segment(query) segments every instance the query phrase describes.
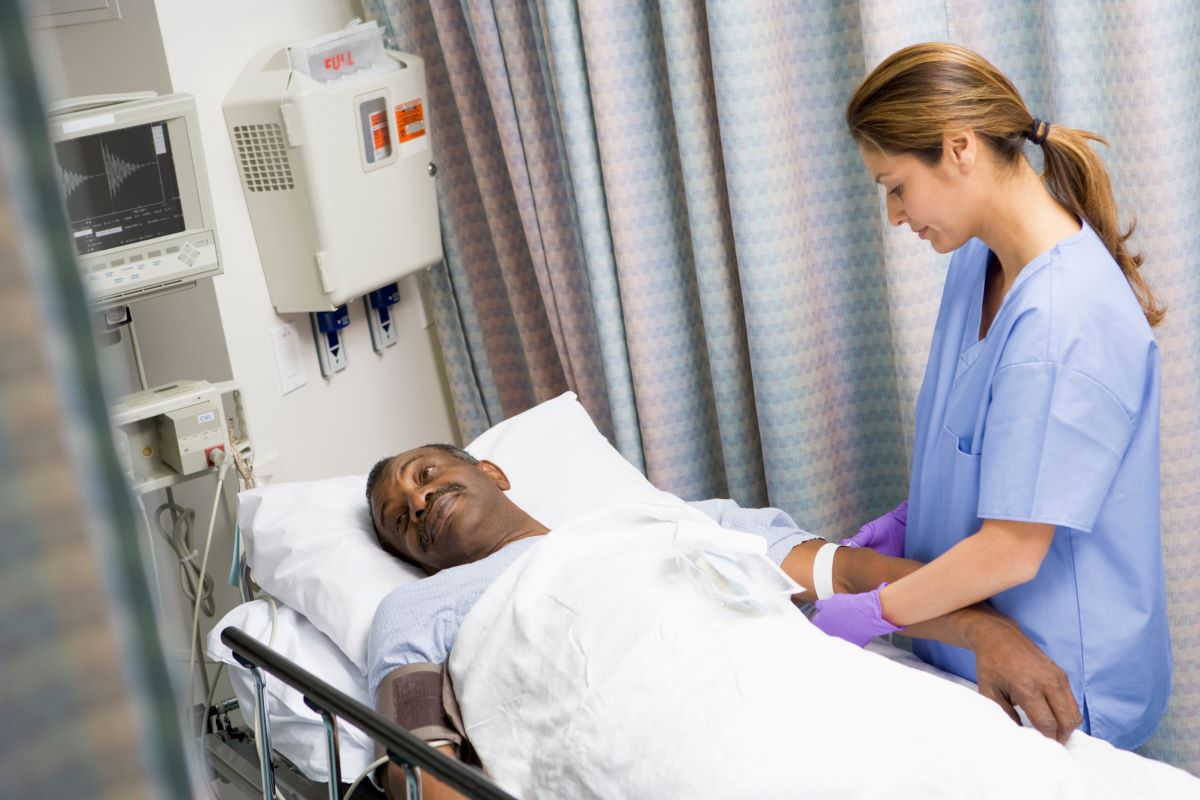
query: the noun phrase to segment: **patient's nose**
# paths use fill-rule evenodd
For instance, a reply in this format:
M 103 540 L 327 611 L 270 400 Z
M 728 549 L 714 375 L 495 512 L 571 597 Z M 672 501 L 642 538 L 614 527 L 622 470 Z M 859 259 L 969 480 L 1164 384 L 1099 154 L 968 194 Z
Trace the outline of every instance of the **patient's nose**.
M 414 519 L 419 520 L 427 510 L 432 492 L 426 492 L 417 496 L 416 501 L 413 506 L 412 513 Z

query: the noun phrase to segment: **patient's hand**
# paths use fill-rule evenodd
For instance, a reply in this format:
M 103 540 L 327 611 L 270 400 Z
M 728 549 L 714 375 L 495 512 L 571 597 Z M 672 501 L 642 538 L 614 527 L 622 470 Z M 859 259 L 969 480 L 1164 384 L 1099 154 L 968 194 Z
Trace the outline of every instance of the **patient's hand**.
M 908 636 L 937 640 L 974 651 L 977 659 L 977 680 L 980 692 L 1000 705 L 1014 720 L 1020 722 L 1013 706 L 1020 706 L 1037 729 L 1047 736 L 1064 743 L 1081 721 L 1081 715 L 1065 673 L 1024 635 L 1018 624 L 1001 614 L 985 601 L 908 627 L 904 630 Z M 868 548 L 839 548 L 834 558 L 834 589 L 840 593 L 870 592 L 882 582 L 896 581 L 921 567 L 918 561 L 886 557 Z M 793 549 L 782 565 L 784 570 L 802 585 L 811 586 L 812 563 L 820 543 L 804 542 Z M 800 596 L 805 601 L 816 600 L 810 589 Z
M 1021 631 L 1018 625 L 1010 619 L 996 615 L 972 631 L 971 644 L 977 658 L 977 680 L 980 693 L 996 702 L 1020 725 L 1020 719 L 1013 706 L 1020 706 L 1036 729 L 1063 744 L 1083 719 L 1065 673 L 1031 641 Z

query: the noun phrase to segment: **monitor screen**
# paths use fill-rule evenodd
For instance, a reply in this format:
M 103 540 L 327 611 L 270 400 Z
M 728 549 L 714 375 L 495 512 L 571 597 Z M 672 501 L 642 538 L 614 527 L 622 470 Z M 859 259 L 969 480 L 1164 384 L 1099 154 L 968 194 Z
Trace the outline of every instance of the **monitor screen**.
M 56 143 L 57 167 L 77 252 L 81 255 L 107 250 L 185 231 L 184 214 L 167 125 L 163 122 L 153 122 L 63 141 Z

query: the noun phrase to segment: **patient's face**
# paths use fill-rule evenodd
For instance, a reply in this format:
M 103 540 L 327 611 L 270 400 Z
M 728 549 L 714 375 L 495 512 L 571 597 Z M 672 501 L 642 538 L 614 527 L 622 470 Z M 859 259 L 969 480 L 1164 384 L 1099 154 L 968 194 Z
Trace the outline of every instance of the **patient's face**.
M 389 464 L 373 494 L 371 513 L 382 542 L 431 573 L 484 558 L 506 543 L 506 538 L 519 521 L 519 510 L 503 493 L 510 485 L 500 467 L 486 461 L 473 465 L 437 448 L 418 448 L 395 457 Z

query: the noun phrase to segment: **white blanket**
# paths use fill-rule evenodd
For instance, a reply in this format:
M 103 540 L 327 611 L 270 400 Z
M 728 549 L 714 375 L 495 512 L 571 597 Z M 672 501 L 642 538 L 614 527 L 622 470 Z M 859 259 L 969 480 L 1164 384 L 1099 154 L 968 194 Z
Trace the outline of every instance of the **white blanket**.
M 1013 723 L 994 703 L 963 687 L 901 665 L 822 633 L 789 603 L 756 613 L 721 604 L 677 555 L 698 545 L 729 552 L 764 548 L 758 537 L 724 531 L 692 509 L 636 505 L 599 512 L 557 529 L 499 577 L 467 616 L 450 657 L 450 668 L 469 737 L 494 781 L 518 797 L 689 798 L 719 797 L 792 798 L 1065 798 L 1200 797 L 1200 781 L 1175 768 L 1136 756 L 1077 732 L 1067 748 Z

